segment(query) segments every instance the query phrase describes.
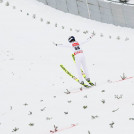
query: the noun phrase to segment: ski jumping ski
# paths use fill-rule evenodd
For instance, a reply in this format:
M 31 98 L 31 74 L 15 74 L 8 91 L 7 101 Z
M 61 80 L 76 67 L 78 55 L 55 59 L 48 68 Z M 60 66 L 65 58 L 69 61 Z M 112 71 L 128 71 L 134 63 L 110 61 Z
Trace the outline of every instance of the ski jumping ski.
M 61 64 L 60 67 L 71 77 L 77 82 L 79 83 L 83 86 L 87 88 L 88 88 L 92 87 L 86 84 L 81 84 L 79 80 L 78 78 L 77 78 L 73 75 Z

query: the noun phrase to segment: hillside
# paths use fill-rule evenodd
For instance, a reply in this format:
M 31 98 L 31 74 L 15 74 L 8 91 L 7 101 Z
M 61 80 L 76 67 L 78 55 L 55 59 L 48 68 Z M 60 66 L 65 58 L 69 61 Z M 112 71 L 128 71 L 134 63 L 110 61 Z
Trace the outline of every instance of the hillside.
M 51 134 L 53 131 L 58 130 L 57 134 L 134 134 L 134 114 L 134 93 L 133 89 L 134 85 L 134 75 L 133 71 L 134 65 L 132 58 L 134 57 L 133 48 L 134 36 L 134 30 L 101 23 L 58 11 L 34 0 L 9 0 L 9 6 L 5 0 L 0 5 L 0 87 L 0 133 L 5 134 L 38 134 Z M 74 35 L 78 41 L 86 40 L 94 30 L 96 36 L 86 44 L 83 48 L 85 55 L 87 64 L 92 81 L 96 83 L 96 86 L 86 90 L 80 91 L 81 85 L 68 76 L 60 67 L 61 63 L 73 74 L 77 76 L 76 68 L 71 56 L 72 52 L 70 49 L 62 48 L 54 46 L 53 42 L 62 43 L 67 43 L 69 35 Z M 70 94 L 66 94 L 67 90 L 73 93 Z M 126 78 L 126 80 L 122 80 L 123 74 Z

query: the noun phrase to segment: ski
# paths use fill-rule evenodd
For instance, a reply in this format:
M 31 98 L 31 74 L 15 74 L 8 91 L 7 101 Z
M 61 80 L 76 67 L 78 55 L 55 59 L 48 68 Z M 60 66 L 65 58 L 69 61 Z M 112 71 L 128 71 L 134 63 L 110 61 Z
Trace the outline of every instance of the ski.
M 88 83 L 92 86 L 94 86 L 94 85 L 91 81 L 87 81 L 86 76 L 82 69 L 81 70 L 82 75 Z M 75 55 L 73 53 L 72 55 L 73 60 L 76 64 L 75 59 Z
M 77 78 L 73 75 L 61 64 L 60 67 L 72 78 L 77 82 L 79 83 L 83 86 L 87 88 L 91 87 L 90 86 L 86 84 L 81 84 L 79 80 L 78 78 Z

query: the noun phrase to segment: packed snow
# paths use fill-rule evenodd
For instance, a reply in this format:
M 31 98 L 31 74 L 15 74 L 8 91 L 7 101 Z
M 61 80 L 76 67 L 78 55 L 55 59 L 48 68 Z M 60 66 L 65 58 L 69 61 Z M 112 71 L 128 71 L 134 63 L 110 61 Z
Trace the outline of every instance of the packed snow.
M 101 23 L 91 20 L 59 11 L 43 4 L 35 0 L 12 0 L 4 1 L 0 0 L 0 5 L 0 134 L 52 134 L 53 132 L 59 134 L 134 134 L 134 85 L 134 63 L 133 59 L 134 55 L 134 48 L 133 41 L 134 29 L 114 26 L 115 25 Z M 96 83 L 96 86 L 88 89 L 82 87 L 83 91 L 80 91 L 81 85 L 74 80 L 60 68 L 60 64 L 63 64 L 71 73 L 77 77 L 76 68 L 71 56 L 72 52 L 71 50 L 66 48 L 56 47 L 52 42 L 61 43 L 67 43 L 69 35 L 75 36 L 78 41 L 86 40 L 94 31 L 95 35 L 83 48 L 86 59 L 87 66 L 90 74 L 90 78 L 92 82 Z M 69 90 L 71 93 L 67 94 Z

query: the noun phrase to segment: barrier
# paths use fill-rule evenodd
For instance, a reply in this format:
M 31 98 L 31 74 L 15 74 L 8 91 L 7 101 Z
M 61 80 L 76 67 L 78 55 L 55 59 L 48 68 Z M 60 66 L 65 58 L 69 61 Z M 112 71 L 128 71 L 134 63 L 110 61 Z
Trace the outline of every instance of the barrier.
M 65 0 L 55 0 L 56 2 L 56 9 L 58 9 L 64 12 L 68 12 L 67 5 Z
M 48 5 L 54 8 L 56 8 L 56 0 L 45 0 Z
M 46 6 L 47 4 L 46 0 L 37 0 L 40 2 L 44 3 Z
M 78 12 L 80 16 L 87 18 L 89 18 L 87 6 L 85 2 L 86 1 L 79 1 L 77 0 Z
M 77 5 L 77 1 L 75 0 L 66 0 L 67 4 L 68 12 L 76 15 L 79 15 Z
M 89 18 L 93 20 L 99 21 L 105 23 L 113 24 L 117 26 L 120 26 L 134 28 L 134 13 L 133 15 L 134 9 L 134 5 L 130 4 L 118 3 L 117 1 L 113 2 L 109 0 L 105 1 L 107 0 L 37 0 L 43 3 L 59 10 L 73 14 L 83 16 L 81 17 Z

